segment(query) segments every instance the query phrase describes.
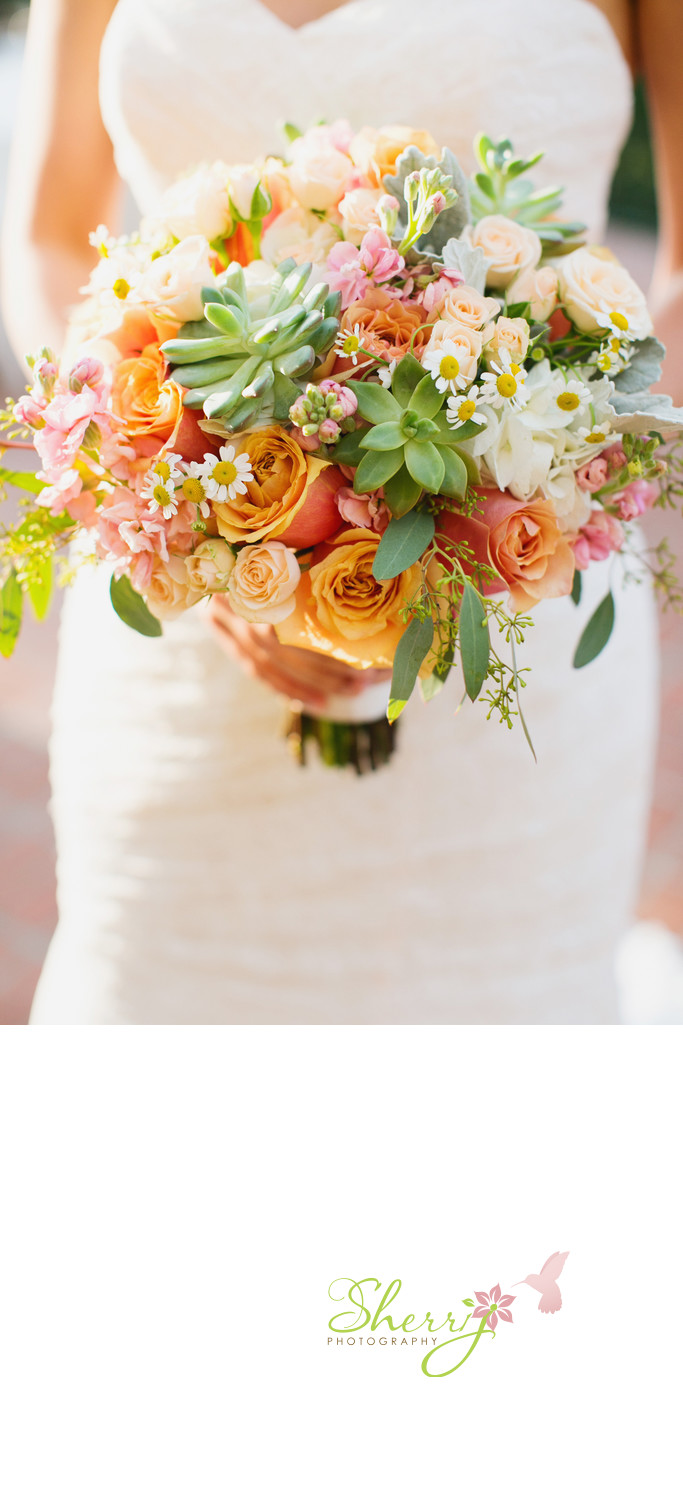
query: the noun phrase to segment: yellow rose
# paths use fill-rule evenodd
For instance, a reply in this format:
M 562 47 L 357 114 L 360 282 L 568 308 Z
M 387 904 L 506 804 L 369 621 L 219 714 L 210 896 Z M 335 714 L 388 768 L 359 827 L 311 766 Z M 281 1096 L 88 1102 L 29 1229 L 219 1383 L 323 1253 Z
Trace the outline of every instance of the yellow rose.
M 380 582 L 373 577 L 372 568 L 380 535 L 365 529 L 351 529 L 343 532 L 321 550 L 322 556 L 302 578 L 296 596 L 296 608 L 283 624 L 277 627 L 278 637 L 283 643 L 325 652 L 358 668 L 391 666 L 398 641 L 406 628 L 400 613 L 419 587 L 421 576 L 420 564 L 415 564 L 393 580 Z
M 187 581 L 191 589 L 202 594 L 223 591 L 227 588 L 228 579 L 235 564 L 235 556 L 225 539 L 213 537 L 202 541 L 193 552 L 185 558 Z
M 481 247 L 487 259 L 487 285 L 495 287 L 506 287 L 523 271 L 534 267 L 539 262 L 542 247 L 540 238 L 534 231 L 503 215 L 493 214 L 481 218 L 477 224 L 467 226 L 461 236 L 474 247 Z
M 326 463 L 304 452 L 296 441 L 279 424 L 257 429 L 232 438 L 236 454 L 246 454 L 251 464 L 252 478 L 247 484 L 247 491 L 227 503 L 213 503 L 213 509 L 220 534 L 230 543 L 254 543 L 283 535 L 304 504 L 310 486 Z
M 488 359 L 495 358 L 502 350 L 506 350 L 514 363 L 522 364 L 527 354 L 530 335 L 529 323 L 522 317 L 512 318 L 501 315 L 490 329 L 490 335 L 486 337 L 485 354 Z
M 557 267 L 560 300 L 567 315 L 579 330 L 593 332 L 602 328 L 597 315 L 607 316 L 616 315 L 626 319 L 627 328 L 623 327 L 623 320 L 614 324 L 630 331 L 638 338 L 643 338 L 652 332 L 652 324 L 644 295 L 623 266 L 602 254 L 587 248 L 580 248 L 560 260 Z
M 242 549 L 231 572 L 228 587 L 230 605 L 237 615 L 253 623 L 278 624 L 291 614 L 295 606 L 294 594 L 299 583 L 301 571 L 294 552 L 279 542 L 268 542 Z

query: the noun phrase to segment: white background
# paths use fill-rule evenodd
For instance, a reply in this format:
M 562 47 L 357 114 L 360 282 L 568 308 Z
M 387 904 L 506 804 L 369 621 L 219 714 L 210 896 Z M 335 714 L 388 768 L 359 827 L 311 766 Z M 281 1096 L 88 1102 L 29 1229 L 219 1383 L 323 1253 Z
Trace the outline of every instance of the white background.
M 0 1043 L 0 1404 L 0 1483 L 9 1490 L 264 1490 L 292 1484 L 303 1490 L 393 1490 L 426 1485 L 562 1490 L 672 1486 L 679 1482 L 681 1228 L 680 1167 L 682 1031 L 670 1029 L 448 1029 L 6 1030 Z M 517 1294 L 513 1315 L 455 1376 L 430 1382 L 420 1373 L 420 1349 L 327 1347 L 330 1280 L 371 1275 L 404 1280 L 396 1314 L 457 1313 L 462 1297 L 497 1283 Z M 557 1249 L 571 1251 L 561 1279 L 564 1307 L 554 1316 L 541 1315 L 531 1289 L 509 1287 Z

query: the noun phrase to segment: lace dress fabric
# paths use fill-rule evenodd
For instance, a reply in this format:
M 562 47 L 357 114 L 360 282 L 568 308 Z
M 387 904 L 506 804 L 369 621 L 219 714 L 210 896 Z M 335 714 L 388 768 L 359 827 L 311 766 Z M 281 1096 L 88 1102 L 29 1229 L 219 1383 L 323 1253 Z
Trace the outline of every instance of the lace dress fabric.
M 391 768 L 362 780 L 317 766 L 297 771 L 280 736 L 283 701 L 224 657 L 195 612 L 165 626 L 163 639 L 151 641 L 126 630 L 110 608 L 104 574 L 84 573 L 66 601 L 54 711 L 53 806 L 58 843 L 60 921 L 34 1003 L 34 1022 L 159 1023 L 611 1022 L 617 1018 L 612 960 L 634 899 L 648 799 L 656 708 L 654 617 L 649 591 L 633 584 L 617 592 L 618 624 L 609 648 L 594 665 L 575 673 L 570 662 L 579 633 L 606 588 L 606 572 L 594 566 L 578 611 L 568 599 L 541 607 L 521 660 L 533 669 L 524 702 L 538 757 L 535 765 L 519 727 L 510 734 L 477 706 L 455 713 L 460 693 L 454 683 L 429 705 L 410 704 Z M 566 182 L 566 210 L 601 232 L 609 180 L 630 116 L 630 81 L 616 41 L 602 14 L 584 0 L 449 0 L 355 0 L 294 33 L 255 0 L 120 0 L 105 38 L 101 71 L 102 108 L 121 172 L 145 211 L 179 171 L 217 155 L 236 162 L 279 147 L 278 122 L 347 116 L 355 125 L 400 121 L 427 127 L 469 164 L 475 131 L 510 135 L 521 151 L 547 151 L 536 180 Z

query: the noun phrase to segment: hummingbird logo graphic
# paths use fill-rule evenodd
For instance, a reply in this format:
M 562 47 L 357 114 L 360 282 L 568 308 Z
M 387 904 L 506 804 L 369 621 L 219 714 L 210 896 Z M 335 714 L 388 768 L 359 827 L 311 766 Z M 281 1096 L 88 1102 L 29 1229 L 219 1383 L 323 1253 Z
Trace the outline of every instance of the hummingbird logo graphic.
M 557 1281 L 562 1271 L 569 1253 L 557 1251 L 549 1257 L 538 1274 L 530 1274 L 523 1280 L 512 1286 L 521 1286 L 525 1284 L 537 1290 L 541 1295 L 538 1305 L 540 1311 L 546 1313 L 556 1313 L 562 1306 L 562 1299 L 560 1289 Z

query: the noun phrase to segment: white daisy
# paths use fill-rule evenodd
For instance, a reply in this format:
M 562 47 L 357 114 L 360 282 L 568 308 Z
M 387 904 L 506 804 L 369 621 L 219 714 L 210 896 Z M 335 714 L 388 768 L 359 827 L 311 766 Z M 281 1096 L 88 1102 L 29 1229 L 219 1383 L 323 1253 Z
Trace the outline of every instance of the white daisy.
M 627 316 L 619 311 L 609 310 L 605 302 L 601 302 L 600 311 L 595 312 L 595 319 L 599 326 L 608 331 L 612 337 L 622 342 L 631 342 L 639 339 L 636 333 L 631 330 L 629 324 Z
M 466 393 L 462 393 L 449 397 L 446 406 L 446 416 L 448 423 L 455 427 L 459 427 L 470 421 L 479 425 L 486 425 L 486 414 L 477 407 L 481 399 L 481 391 L 472 385 Z
M 461 371 L 461 365 L 457 355 L 458 349 L 453 341 L 446 339 L 438 346 L 426 351 L 422 360 L 422 365 L 430 374 L 440 392 L 448 391 L 453 394 L 467 387 L 469 381 Z
M 591 398 L 590 390 L 586 384 L 576 379 L 565 379 L 565 386 L 557 393 L 555 401 L 558 407 L 562 412 L 575 414 L 578 410 L 590 402 Z
M 499 360 L 491 363 L 490 370 L 482 375 L 482 385 L 481 398 L 496 408 L 522 408 L 527 401 L 528 395 L 525 385 L 526 381 L 526 374 L 523 366 L 513 361 L 508 349 L 500 349 L 498 356 Z
M 210 514 L 210 505 L 207 495 L 207 479 L 203 462 L 188 462 L 186 472 L 181 485 L 181 493 L 184 499 L 196 505 L 198 511 L 205 520 Z
M 335 350 L 342 356 L 351 360 L 353 365 L 357 365 L 358 357 L 365 347 L 360 323 L 356 323 L 351 331 L 339 330 L 335 343 Z
M 589 361 L 605 375 L 610 376 L 615 375 L 623 370 L 628 365 L 632 355 L 632 347 L 616 338 L 610 338 L 591 354 Z
M 576 432 L 578 438 L 588 445 L 601 445 L 610 437 L 612 430 L 609 421 L 604 421 L 601 423 L 594 422 L 589 426 L 580 427 Z
M 177 513 L 179 497 L 176 487 L 181 475 L 180 469 L 182 459 L 178 455 L 169 453 L 161 460 L 155 463 L 150 469 L 143 484 L 143 493 L 148 496 L 148 509 L 151 514 L 161 510 L 163 516 L 169 519 Z
M 254 479 L 250 460 L 245 453 L 237 455 L 233 445 L 220 447 L 219 456 L 208 454 L 204 458 L 201 481 L 207 498 L 214 502 L 232 501 L 247 492 L 247 483 Z
M 385 389 L 390 390 L 394 371 L 397 365 L 397 360 L 393 360 L 387 365 L 379 364 L 377 368 L 377 374 L 379 382 Z

